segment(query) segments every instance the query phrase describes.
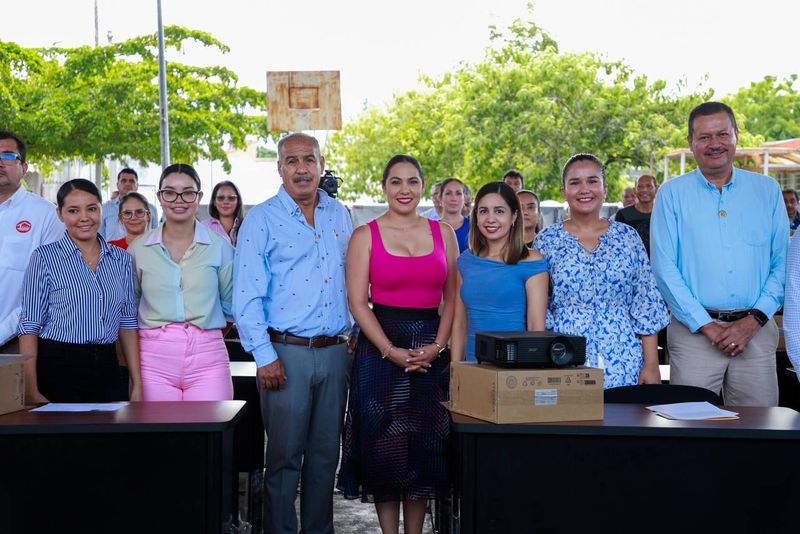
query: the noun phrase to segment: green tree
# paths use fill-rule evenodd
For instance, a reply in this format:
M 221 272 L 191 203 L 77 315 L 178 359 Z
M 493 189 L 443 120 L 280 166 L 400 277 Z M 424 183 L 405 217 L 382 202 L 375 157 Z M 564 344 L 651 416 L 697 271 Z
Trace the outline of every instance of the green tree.
M 0 124 L 21 134 L 30 142 L 33 161 L 47 164 L 71 158 L 93 161 L 102 158 L 148 162 L 160 162 L 157 40 L 154 33 L 99 47 L 25 49 L 13 43 L 0 41 Z M 244 148 L 247 135 L 267 138 L 264 94 L 251 88 L 238 86 L 236 74 L 222 66 L 200 67 L 174 62 L 167 62 L 167 81 L 169 105 L 170 151 L 172 160 L 192 162 L 202 158 L 221 161 L 226 170 L 230 169 L 225 147 Z M 208 33 L 171 26 L 165 28 L 165 45 L 168 50 L 180 51 L 190 43 L 215 48 L 224 53 L 229 49 Z
M 532 22 L 517 20 L 504 32 L 491 27 L 491 44 L 483 60 L 475 65 L 465 65 L 439 79 L 423 78 L 425 89 L 398 95 L 384 111 L 370 109 L 331 138 L 328 146 L 332 161 L 345 178 L 342 196 L 353 199 L 364 193 L 378 199 L 380 192 L 378 177 L 385 162 L 395 153 L 408 152 L 420 158 L 430 182 L 453 175 L 473 186 L 500 179 L 506 169 L 516 168 L 524 174 L 527 186 L 551 199 L 559 196 L 561 166 L 573 152 L 593 152 L 608 163 L 609 198 L 616 198 L 625 179 L 623 171 L 632 168 L 658 168 L 664 153 L 672 146 L 685 146 L 685 120 L 690 108 L 711 95 L 697 92 L 683 97 L 672 96 L 663 81 L 649 82 L 645 76 L 637 76 L 623 62 L 611 61 L 591 53 L 560 53 L 554 40 Z
M 794 74 L 784 79 L 779 79 L 773 76 L 767 76 L 763 79 L 752 83 L 726 98 L 725 102 L 731 106 L 743 124 L 750 133 L 762 136 L 767 141 L 788 139 L 800 137 L 800 92 L 798 92 L 798 75 Z

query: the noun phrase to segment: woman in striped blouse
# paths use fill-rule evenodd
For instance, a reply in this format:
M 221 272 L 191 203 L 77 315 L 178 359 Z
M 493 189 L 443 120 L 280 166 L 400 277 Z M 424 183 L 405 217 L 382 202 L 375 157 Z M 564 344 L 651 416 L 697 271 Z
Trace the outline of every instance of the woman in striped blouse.
M 133 289 L 132 259 L 124 250 L 108 245 L 98 231 L 101 219 L 101 196 L 95 185 L 88 180 L 74 179 L 63 184 L 57 194 L 58 215 L 67 229 L 62 239 L 38 248 L 33 252 L 24 278 L 19 328 L 21 353 L 35 355 L 26 364 L 26 388 L 29 402 L 105 402 L 119 400 L 120 371 L 115 350 L 115 341 L 119 338 L 129 367 L 131 383 L 130 400 L 141 400 L 141 387 L 135 299 Z
M 164 169 L 160 178 L 158 196 L 163 212 L 163 222 L 154 230 L 133 242 L 128 250 L 134 256 L 136 292 L 140 297 L 139 314 L 143 400 L 148 401 L 207 400 L 231 400 L 233 394 L 228 355 L 221 332 L 231 314 L 233 247 L 223 238 L 195 220 L 196 212 L 202 195 L 200 178 L 193 167 L 183 164 L 173 164 Z

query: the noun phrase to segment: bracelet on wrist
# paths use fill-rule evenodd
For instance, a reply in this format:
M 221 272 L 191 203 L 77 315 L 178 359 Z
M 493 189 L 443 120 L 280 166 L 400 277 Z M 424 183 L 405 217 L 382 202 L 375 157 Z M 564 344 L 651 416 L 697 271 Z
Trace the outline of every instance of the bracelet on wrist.
M 382 352 L 381 350 L 381 355 L 382 359 L 386 359 L 389 355 L 391 351 L 394 347 L 392 343 L 390 342 Z

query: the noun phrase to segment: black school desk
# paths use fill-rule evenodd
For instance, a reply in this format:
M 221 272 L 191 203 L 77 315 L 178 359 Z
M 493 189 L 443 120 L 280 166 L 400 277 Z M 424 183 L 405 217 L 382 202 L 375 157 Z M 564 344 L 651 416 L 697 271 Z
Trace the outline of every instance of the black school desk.
M 800 533 L 800 413 L 787 408 L 730 408 L 741 413 L 738 421 L 672 421 L 656 416 L 640 405 L 606 404 L 604 421 L 538 424 L 495 425 L 453 413 L 454 467 L 454 496 L 451 526 L 459 533 L 636 533 L 653 532 Z
M 221 533 L 230 519 L 233 490 L 233 428 L 245 404 L 241 401 L 215 402 L 161 402 L 133 403 L 115 412 L 69 413 L 41 413 L 22 411 L 0 416 L 0 533 L 74 532 L 143 533 L 151 532 L 190 533 Z

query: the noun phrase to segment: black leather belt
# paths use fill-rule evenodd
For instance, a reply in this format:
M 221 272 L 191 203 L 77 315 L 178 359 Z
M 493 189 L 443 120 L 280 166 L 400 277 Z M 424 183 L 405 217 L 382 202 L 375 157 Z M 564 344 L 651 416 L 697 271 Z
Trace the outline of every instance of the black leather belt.
M 310 348 L 322 348 L 347 342 L 348 337 L 344 335 L 334 336 L 316 336 L 309 338 L 296 336 L 286 333 L 274 332 L 270 332 L 270 340 L 274 343 L 290 344 Z
M 706 310 L 712 319 L 718 320 L 724 322 L 733 322 L 743 318 L 749 315 L 750 310 Z

